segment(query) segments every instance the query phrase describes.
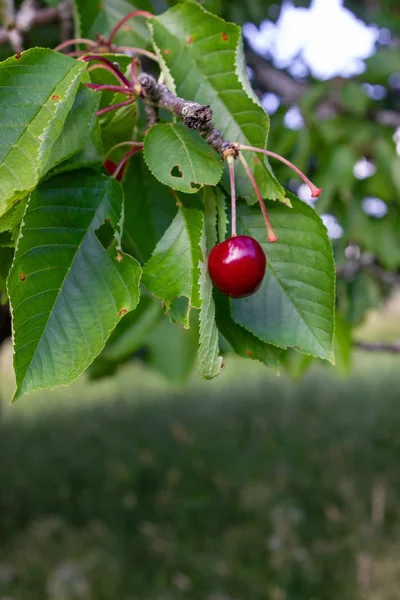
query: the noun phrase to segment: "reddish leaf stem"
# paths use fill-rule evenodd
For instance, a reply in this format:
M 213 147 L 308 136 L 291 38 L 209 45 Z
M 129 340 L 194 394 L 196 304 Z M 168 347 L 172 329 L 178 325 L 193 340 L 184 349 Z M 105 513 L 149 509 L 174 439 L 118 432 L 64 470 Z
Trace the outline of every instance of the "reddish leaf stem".
M 87 62 L 93 60 L 97 60 L 116 76 L 123 85 L 129 88 L 132 87 L 129 81 L 122 73 L 111 61 L 104 57 L 99 55 L 90 55 L 82 57 L 81 61 Z
M 148 58 L 157 62 L 159 62 L 159 60 L 156 54 L 147 50 L 139 48 L 126 46 L 119 46 L 115 48 L 115 52 L 130 52 L 133 54 L 137 54 L 145 56 Z
M 113 110 L 117 110 L 117 109 L 128 105 L 133 103 L 136 99 L 135 98 L 131 98 L 127 100 L 110 106 L 102 109 L 96 112 L 97 117 L 102 115 Z
M 267 230 L 268 236 L 267 240 L 271 243 L 278 241 L 278 236 L 274 233 L 269 217 L 266 207 L 259 188 L 252 172 L 247 162 L 241 153 L 239 153 L 239 159 L 244 167 L 249 178 L 252 184 L 254 189 L 262 211 Z
M 104 157 L 103 162 L 107 159 L 114 150 L 120 147 L 127 146 L 134 147 L 138 147 L 139 149 L 143 149 L 144 144 L 140 142 L 130 141 L 125 141 L 117 144 L 108 150 Z
M 233 156 L 229 156 L 227 160 L 229 169 L 230 180 L 231 194 L 231 236 L 234 237 L 237 235 L 236 224 L 236 194 L 235 187 L 234 164 L 234 160 L 235 160 Z
M 112 91 L 123 94 L 129 95 L 133 93 L 131 89 L 127 89 L 121 86 L 108 85 L 104 85 L 92 83 L 84 84 L 87 85 L 85 86 L 96 91 Z
M 88 50 L 84 51 L 74 51 L 66 53 L 67 56 L 76 57 L 81 57 L 87 54 Z
M 92 48 L 96 47 L 98 45 L 97 42 L 87 38 L 75 38 L 63 42 L 55 47 L 53 51 L 59 51 L 71 45 L 84 44 L 88 45 Z
M 116 74 L 115 71 L 106 65 L 97 63 L 99 64 L 93 64 L 88 67 L 88 70 L 89 72 L 96 69 L 103 69 L 107 70 L 114 75 L 119 82 L 120 84 L 121 82 L 119 78 Z
M 138 152 L 142 150 L 142 147 L 137 147 L 125 154 L 122 158 L 118 163 L 114 171 L 112 176 L 116 179 L 118 175 L 125 164 L 129 159 L 131 156 Z
M 118 22 L 111 32 L 108 40 L 108 44 L 110 45 L 115 36 L 121 27 L 129 20 L 136 17 L 141 16 L 147 18 L 153 18 L 154 16 L 153 14 L 147 11 L 141 10 L 136 10 L 129 13 L 122 19 Z
M 239 150 L 246 150 L 253 151 L 258 153 L 262 153 L 277 159 L 292 169 L 307 185 L 310 189 L 312 198 L 317 197 L 322 193 L 322 188 L 317 188 L 308 178 L 305 174 L 292 163 L 288 160 L 280 155 L 274 152 L 265 149 L 261 149 L 256 147 L 239 144 Z

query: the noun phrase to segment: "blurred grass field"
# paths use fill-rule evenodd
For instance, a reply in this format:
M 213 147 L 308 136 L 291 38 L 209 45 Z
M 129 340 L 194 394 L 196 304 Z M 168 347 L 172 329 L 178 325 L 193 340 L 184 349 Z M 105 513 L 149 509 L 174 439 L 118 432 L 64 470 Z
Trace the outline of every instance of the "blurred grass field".
M 3 398 L 0 436 L 0 600 L 310 600 L 398 600 L 400 583 L 400 360 L 398 356 L 358 354 L 350 378 L 340 380 L 332 369 L 316 366 L 299 382 L 275 376 L 256 363 L 229 359 L 223 375 L 212 383 L 193 377 L 186 389 L 171 389 L 160 376 L 139 365 L 124 367 L 114 379 L 91 383 L 82 378 L 67 389 L 33 394 L 9 406 L 12 383 L 7 364 L 3 364 L 0 394 Z

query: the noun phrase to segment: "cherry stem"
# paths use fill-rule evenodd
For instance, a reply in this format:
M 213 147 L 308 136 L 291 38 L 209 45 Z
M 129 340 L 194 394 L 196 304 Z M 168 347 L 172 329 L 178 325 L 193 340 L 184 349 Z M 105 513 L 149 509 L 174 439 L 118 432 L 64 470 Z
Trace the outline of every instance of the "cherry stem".
M 141 16 L 147 18 L 153 18 L 154 16 L 153 14 L 147 11 L 141 10 L 136 10 L 129 13 L 122 19 L 118 22 L 116 26 L 112 30 L 108 39 L 108 44 L 110 45 L 115 36 L 121 27 L 129 20 L 138 16 Z
M 111 61 L 104 57 L 97 55 L 90 55 L 82 57 L 81 61 L 87 62 L 92 60 L 96 60 L 102 63 L 103 68 L 105 67 L 114 74 L 123 85 L 128 88 L 132 87 L 131 83 Z
M 84 44 L 85 44 L 93 48 L 98 46 L 97 42 L 87 38 L 74 38 L 61 43 L 54 48 L 54 51 L 58 51 L 71 45 Z
M 138 152 L 142 150 L 142 145 L 141 147 L 137 147 L 125 154 L 122 158 L 118 163 L 114 171 L 112 176 L 116 179 L 118 175 L 125 164 L 129 159 L 131 156 Z
M 147 50 L 139 48 L 126 46 L 119 46 L 115 48 L 115 52 L 129 52 L 145 56 L 150 59 L 156 61 L 158 64 L 159 60 L 156 54 Z
M 113 110 L 117 110 L 119 108 L 126 106 L 135 102 L 136 98 L 131 98 L 127 100 L 107 107 L 100 110 L 96 112 L 96 116 L 100 116 L 108 112 Z
M 85 86 L 96 91 L 113 91 L 118 93 L 125 94 L 127 95 L 132 94 L 132 89 L 126 89 L 120 86 L 109 85 L 105 85 L 92 83 L 84 84 L 87 85 Z
M 144 144 L 140 142 L 129 141 L 125 141 L 117 144 L 108 150 L 103 159 L 103 162 L 107 159 L 114 150 L 120 147 L 127 146 L 129 146 L 133 148 L 138 147 L 139 149 L 143 149 Z
M 278 236 L 274 233 L 269 217 L 266 207 L 259 188 L 252 172 L 246 160 L 240 152 L 239 155 L 239 159 L 244 167 L 249 178 L 252 184 L 254 189 L 262 211 L 267 230 L 268 236 L 267 238 L 268 242 L 273 243 L 278 240 Z
M 262 153 L 277 159 L 292 169 L 307 185 L 310 189 L 312 198 L 317 197 L 322 193 L 322 188 L 317 188 L 308 178 L 305 174 L 292 163 L 288 160 L 280 155 L 274 152 L 265 149 L 261 149 L 256 147 L 244 145 L 239 144 L 239 150 L 248 150 L 253 151 L 258 153 Z
M 233 156 L 229 156 L 227 160 L 229 169 L 230 182 L 231 192 L 231 236 L 234 237 L 237 235 L 236 226 L 236 195 L 235 188 L 234 165 L 234 160 L 235 160 Z

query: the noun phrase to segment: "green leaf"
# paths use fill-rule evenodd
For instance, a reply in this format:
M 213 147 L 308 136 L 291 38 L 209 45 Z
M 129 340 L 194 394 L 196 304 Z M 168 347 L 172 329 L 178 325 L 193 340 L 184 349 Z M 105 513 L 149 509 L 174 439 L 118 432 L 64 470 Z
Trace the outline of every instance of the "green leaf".
M 322 101 L 325 96 L 329 94 L 329 86 L 325 83 L 315 83 L 314 81 L 312 86 L 305 88 L 304 92 L 301 96 L 298 103 L 301 114 L 309 120 L 313 120 L 315 116 L 315 109 L 316 105 Z
M 333 337 L 335 281 L 334 266 L 331 246 L 326 230 L 319 217 L 312 208 L 299 200 L 292 194 L 288 194 L 294 207 L 290 209 L 281 204 L 272 204 L 268 207 L 272 224 L 280 239 L 274 244 L 267 243 L 264 220 L 258 207 L 250 208 L 242 203 L 238 208 L 238 225 L 241 232 L 257 239 L 262 246 L 267 256 L 267 271 L 260 289 L 253 296 L 232 302 L 232 315 L 235 321 L 264 341 L 282 348 L 293 347 L 307 354 L 333 361 L 332 341 Z
M 318 209 L 321 213 L 327 210 L 334 198 L 335 194 L 346 195 L 351 187 L 354 183 L 354 166 L 358 159 L 358 154 L 349 146 L 341 144 L 329 151 L 330 157 L 318 173 L 318 183 L 323 189 L 323 193 L 318 203 Z
M 141 295 L 140 301 L 136 309 L 124 316 L 117 325 L 107 342 L 105 348 L 95 360 L 90 367 L 89 373 L 92 378 L 98 378 L 115 373 L 119 365 L 123 364 L 133 357 L 135 353 L 145 345 L 148 335 L 159 323 L 163 315 L 162 307 L 159 301 L 151 296 Z
M 102 164 L 103 156 L 103 151 L 101 139 L 101 134 L 99 122 L 96 118 L 93 124 L 92 128 L 86 140 L 85 144 L 81 150 L 74 154 L 68 159 L 64 161 L 53 169 L 50 173 L 51 176 L 58 173 L 99 166 Z
M 220 157 L 206 143 L 197 133 L 188 129 L 182 123 L 154 125 L 147 134 L 144 140 L 144 154 L 146 162 L 154 176 L 164 184 L 186 193 L 196 193 L 203 184 L 216 185 L 221 178 L 223 167 Z
M 149 24 L 153 34 L 153 41 L 157 52 L 162 60 L 166 81 L 172 77 L 178 96 L 203 104 L 212 105 L 215 126 L 222 131 L 226 139 L 262 148 L 266 145 L 269 123 L 268 116 L 260 105 L 256 102 L 248 84 L 242 55 L 241 45 L 240 28 L 209 13 L 195 2 L 187 1 L 172 8 L 159 17 L 152 19 Z M 285 193 L 262 159 L 250 163 L 264 198 L 284 200 Z M 256 200 L 255 194 L 242 166 L 237 164 L 237 194 L 247 199 Z
M 49 6 L 53 7 L 54 8 L 63 2 L 65 0 L 45 0 L 45 3 Z
M 150 333 L 146 341 L 147 355 L 146 362 L 156 370 L 164 375 L 169 383 L 181 385 L 186 382 L 193 369 L 196 358 L 198 345 L 198 329 L 192 321 L 190 329 L 186 329 L 180 325 L 174 324 L 169 321 L 168 317 L 164 316 L 159 326 Z M 191 316 L 195 317 L 198 313 L 194 312 Z
M 362 249 L 370 252 L 377 257 L 378 260 L 383 267 L 390 270 L 396 270 L 400 265 L 400 240 L 399 236 L 400 226 L 400 215 L 395 209 L 394 205 L 389 206 L 388 214 L 379 219 L 366 215 L 359 200 L 353 196 L 353 201 L 346 206 L 345 234 L 348 240 L 358 244 Z
M 199 293 L 199 265 L 202 258 L 200 247 L 200 242 L 203 226 L 203 215 L 199 210 L 180 207 L 178 212 L 170 226 L 155 248 L 152 256 L 145 266 L 143 273 L 143 283 L 153 294 L 162 299 L 168 312 L 172 307 L 172 302 L 184 296 L 188 301 L 186 316 L 182 318 L 188 327 L 191 307 L 200 308 L 201 304 Z
M 220 13 L 221 9 L 221 0 L 197 0 L 197 2 L 201 5 L 207 10 L 213 13 L 218 14 Z M 181 2 L 185 2 L 187 0 L 165 0 L 165 1 L 169 6 L 173 6 Z
M 351 281 L 338 280 L 338 295 L 341 311 L 345 316 L 347 322 L 353 327 L 361 324 L 365 318 L 367 311 L 381 307 L 383 298 L 381 286 L 374 276 L 366 272 L 359 271 Z
M 280 358 L 280 365 L 284 370 L 291 378 L 295 380 L 300 379 L 309 368 L 313 362 L 313 358 L 310 356 L 297 351 L 291 348 L 286 349 L 288 350 L 282 351 Z
M 15 244 L 17 238 L 19 233 L 20 226 L 24 212 L 25 204 L 22 200 L 19 202 L 15 202 L 8 211 L 3 214 L 0 218 L 0 232 L 10 232 L 14 243 Z
M 117 326 L 105 348 L 101 356 L 105 360 L 119 363 L 133 355 L 139 348 L 143 346 L 150 331 L 154 329 L 161 319 L 163 314 L 162 308 L 160 302 L 154 298 L 149 296 L 143 298 L 138 307 L 134 312 L 128 314 Z
M 150 0 L 136 0 L 134 3 L 129 0 L 102 0 L 100 4 L 98 0 L 74 0 L 75 24 L 76 37 L 88 37 L 94 39 L 97 33 L 107 37 L 118 22 L 129 13 L 137 9 L 146 10 L 152 12 L 152 6 Z M 121 28 L 114 40 L 119 45 L 145 48 L 150 46 L 150 37 L 149 32 L 143 17 L 127 22 L 125 26 Z
M 80 151 L 90 137 L 91 132 L 93 128 L 97 110 L 99 105 L 100 96 L 87 88 L 84 84 L 80 84 L 73 104 L 59 136 L 53 146 L 45 170 L 48 171 L 60 163 L 64 161 Z M 88 77 L 84 78 L 89 81 Z
M 365 74 L 365 80 L 371 83 L 377 83 L 387 86 L 389 76 L 399 71 L 400 57 L 400 49 L 396 44 L 390 47 L 382 48 L 375 54 L 366 60 L 367 70 Z
M 220 243 L 225 240 L 227 232 L 228 224 L 226 209 L 226 200 L 224 194 L 217 194 L 217 213 L 218 235 L 218 239 Z
M 199 367 L 202 377 L 206 379 L 211 379 L 220 374 L 222 367 L 222 358 L 219 354 L 219 339 L 218 330 L 215 321 L 215 306 L 213 296 L 213 285 L 208 270 L 208 263 L 207 250 L 210 250 L 216 242 L 216 198 L 217 194 L 222 196 L 222 192 L 206 187 L 204 191 L 205 217 L 205 226 L 200 243 L 203 259 L 200 263 L 200 297 L 202 301 L 199 316 L 199 344 L 198 357 Z
M 8 247 L 13 248 L 15 244 L 14 243 L 12 239 L 12 235 L 10 231 L 6 231 L 4 232 L 0 232 L 0 247 Z
M 351 326 L 341 313 L 336 311 L 335 324 L 334 347 L 335 353 L 335 370 L 342 375 L 349 375 L 351 368 L 352 348 L 353 346 Z
M 217 227 L 217 203 L 219 198 L 224 196 L 221 190 L 207 186 L 202 190 L 204 206 L 205 232 L 205 237 L 202 241 L 201 245 L 203 254 L 203 258 L 218 242 Z
M 171 223 L 177 212 L 176 200 L 171 189 L 163 185 L 151 175 L 141 153 L 137 153 L 130 160 L 123 181 L 125 200 L 125 212 L 123 242 L 124 249 L 130 253 L 135 253 L 143 261 L 148 261 L 156 245 Z
M 0 244 L 0 305 L 5 304 L 7 300 L 6 281 L 12 262 L 14 253 L 14 249 L 12 247 L 4 246 Z
M 141 271 L 137 261 L 119 251 L 119 243 L 122 212 L 122 189 L 114 179 L 85 171 L 55 177 L 42 184 L 31 196 L 27 206 L 12 268 L 7 282 L 13 318 L 14 364 L 17 385 L 14 400 L 23 394 L 37 389 L 50 388 L 69 383 L 78 377 L 101 351 L 108 337 L 122 316 L 136 307 L 139 297 L 138 285 Z M 104 248 L 95 233 L 106 222 L 115 230 L 114 240 L 108 248 Z
M 52 148 L 61 132 L 65 121 L 74 101 L 81 80 L 86 68 L 84 64 L 62 54 L 46 49 L 32 49 L 25 52 L 18 58 L 14 56 L 0 64 L 0 84 L 2 91 L 0 118 L 0 134 L 1 138 L 0 155 L 0 215 L 4 214 L 15 199 L 21 199 L 36 186 L 41 176 L 45 174 Z
M 340 91 L 340 101 L 345 108 L 352 114 L 358 117 L 362 117 L 365 113 L 368 107 L 369 101 L 368 95 L 358 82 L 348 81 L 343 86 Z
M 396 147 L 393 143 L 393 139 L 385 140 L 383 136 L 378 137 L 373 140 L 375 158 L 377 167 L 377 171 L 376 175 L 380 175 L 383 179 L 380 180 L 381 185 L 379 190 L 380 198 L 384 193 L 384 191 L 388 191 L 390 200 L 394 196 L 396 199 L 398 204 L 400 204 L 400 158 L 396 151 Z
M 232 319 L 229 299 L 217 290 L 214 290 L 214 296 L 216 307 L 216 317 L 218 329 L 232 347 L 235 353 L 242 357 L 257 360 L 278 371 L 279 363 L 280 349 L 264 342 L 258 338 L 249 331 L 237 323 Z
M 105 153 L 119 143 L 124 142 L 130 139 L 135 139 L 137 130 L 137 103 L 116 109 L 118 110 L 105 114 L 101 119 L 101 135 L 104 151 Z M 130 149 L 126 146 L 120 148 L 112 154 L 113 161 L 118 156 L 120 158 Z M 109 105 L 118 103 L 121 99 L 113 98 Z M 109 118 L 105 119 L 108 114 Z
M 143 277 L 143 282 L 149 290 L 162 299 L 169 306 L 172 301 L 182 296 L 188 298 L 192 306 L 199 308 L 200 304 L 198 287 L 199 263 L 201 259 L 201 254 L 199 246 L 203 224 L 203 214 L 197 210 L 180 207 L 179 211 L 163 237 L 157 245 L 151 258 L 145 266 Z

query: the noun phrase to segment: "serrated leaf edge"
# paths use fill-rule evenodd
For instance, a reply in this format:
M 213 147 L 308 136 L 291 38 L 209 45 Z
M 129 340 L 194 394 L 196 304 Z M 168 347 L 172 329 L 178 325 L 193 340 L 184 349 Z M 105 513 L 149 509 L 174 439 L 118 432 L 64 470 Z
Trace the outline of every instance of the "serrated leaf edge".
M 61 85 L 68 76 L 73 70 L 77 71 L 66 90 L 64 98 L 57 102 L 54 113 L 49 116 L 47 123 L 42 132 L 38 137 L 40 143 L 37 150 L 38 154 L 38 160 L 33 166 L 32 171 L 35 176 L 34 184 L 28 189 L 14 189 L 12 195 L 6 198 L 0 199 L 1 202 L 6 206 L 11 202 L 22 199 L 28 195 L 37 185 L 40 179 L 45 173 L 46 164 L 51 150 L 52 145 L 58 138 L 62 130 L 62 125 L 56 137 L 49 146 L 46 137 L 46 133 L 51 127 L 52 121 L 56 118 L 59 111 L 67 104 L 71 108 L 79 87 L 76 81 L 83 76 L 85 67 L 82 63 L 75 61 L 75 63 L 68 72 L 63 79 L 57 82 L 57 84 L 51 91 L 47 100 L 42 106 L 48 102 L 57 87 Z M 26 133 L 28 127 L 25 127 L 17 141 L 8 151 L 2 162 L 3 165 L 12 150 L 16 147 L 21 139 Z M 31 53 L 37 50 L 44 50 L 37 46 L 26 51 L 26 53 Z M 32 124 L 40 115 L 40 110 L 31 121 Z M 13 59 L 13 56 L 3 62 L 3 64 Z
M 300 353 L 327 361 L 334 365 L 335 365 L 335 361 L 333 345 L 335 329 L 335 299 L 333 305 L 333 311 L 332 322 L 333 324 L 331 340 L 331 350 L 330 355 L 326 357 L 322 357 L 314 353 L 308 351 L 304 351 L 300 349 L 295 345 L 279 346 L 279 345 L 268 340 L 265 340 L 258 335 L 243 324 L 238 322 L 234 317 L 231 310 L 231 315 L 236 324 L 238 324 L 263 342 L 284 350 L 289 348 L 293 348 Z M 333 275 L 333 283 L 334 287 L 333 294 L 334 300 L 336 296 L 336 271 L 332 246 L 328 233 L 327 227 L 326 227 L 318 214 L 313 207 L 309 207 L 319 219 L 314 222 L 316 222 L 321 231 L 323 231 L 329 242 L 330 251 L 329 256 L 332 262 L 334 274 Z M 274 274 L 275 278 L 281 287 L 284 289 L 280 281 Z M 267 269 L 271 269 L 270 265 L 267 258 Z M 295 307 L 297 312 L 303 320 L 303 316 Z M 230 305 L 232 309 L 232 299 L 230 299 Z M 304 204 L 306 204 L 299 199 L 298 200 Z M 317 340 L 320 345 L 320 342 Z M 315 338 L 314 333 L 313 336 Z
M 150 19 L 147 22 L 151 35 L 151 39 L 154 51 L 159 59 L 161 71 L 164 77 L 164 81 L 169 90 L 176 95 L 176 89 L 175 82 L 169 69 L 162 55 L 161 50 L 156 43 L 154 39 L 154 29 Z
M 238 60 L 242 42 L 241 28 L 237 24 L 227 21 L 204 8 L 201 4 L 192 0 L 186 0 L 185 5 L 192 5 L 201 10 L 206 14 L 225 24 L 229 25 L 237 30 L 237 39 L 234 63 L 237 79 L 243 91 L 246 95 L 256 107 L 263 109 L 267 118 L 267 125 L 263 148 L 266 148 L 269 131 L 269 116 L 258 101 L 256 101 L 256 96 L 250 95 L 246 88 L 242 77 L 240 73 Z M 274 175 L 269 165 L 268 161 L 264 159 L 262 164 L 269 173 L 278 191 L 282 197 L 269 198 L 272 200 L 281 202 L 286 204 L 287 198 L 285 194 L 285 190 Z M 170 72 L 154 39 L 154 30 L 150 22 L 148 27 L 151 27 L 153 45 L 162 65 L 163 70 L 167 73 L 173 87 L 172 91 L 176 94 L 176 87 Z M 179 3 L 168 9 L 169 11 L 178 10 Z M 248 204 L 253 204 L 258 201 L 255 197 L 253 201 Z M 167 87 L 170 86 L 166 79 Z
M 21 396 L 25 394 L 27 395 L 35 391 L 43 390 L 47 389 L 51 391 L 60 387 L 67 387 L 81 376 L 82 373 L 78 373 L 76 377 L 72 378 L 68 383 L 63 383 L 50 387 L 39 386 L 34 389 L 27 392 L 21 390 L 25 376 L 16 388 L 9 404 L 15 403 Z M 23 231 L 25 223 L 24 219 L 29 205 L 29 198 L 25 205 L 24 214 L 21 223 L 20 232 L 16 241 L 14 256 L 9 273 L 10 273 L 14 266 L 17 256 L 19 242 L 23 237 Z M 137 265 L 140 270 L 138 280 L 138 296 L 136 304 L 130 309 L 134 311 L 140 300 L 140 287 L 139 287 L 142 274 L 142 269 L 139 263 L 136 261 Z M 15 346 L 15 332 L 12 318 L 12 341 L 13 357 L 16 353 Z M 11 299 L 9 303 L 11 317 L 13 317 L 13 307 Z M 123 204 L 122 202 L 121 215 L 118 225 L 123 221 Z M 65 280 L 69 273 L 68 270 L 58 292 L 60 293 Z M 108 338 L 106 338 L 97 357 L 104 348 Z M 136 260 L 121 251 L 119 252 L 130 259 Z M 118 232 L 116 227 L 115 232 L 115 237 L 118 242 Z M 31 361 L 32 362 L 40 343 L 40 340 Z M 9 297 L 8 278 L 7 278 L 7 294 Z M 59 293 L 54 302 L 55 305 L 59 296 Z M 75 255 L 74 260 L 79 250 L 78 249 Z M 45 330 L 47 326 L 47 321 L 44 329 Z M 49 313 L 49 319 L 50 317 L 51 313 Z M 100 208 L 101 203 L 99 205 Z
M 219 178 L 214 185 L 205 183 L 192 182 L 199 186 L 198 188 L 190 188 L 192 189 L 178 187 L 177 185 L 169 185 L 164 182 L 155 174 L 150 165 L 147 158 L 146 144 L 145 142 L 146 138 L 145 136 L 144 141 L 143 156 L 146 164 L 153 176 L 161 183 L 167 187 L 169 187 L 174 190 L 180 191 L 187 194 L 195 194 L 199 192 L 205 185 L 210 185 L 213 187 L 217 185 L 221 179 L 223 173 L 223 169 L 221 169 L 221 173 Z M 164 126 L 172 128 L 176 123 L 159 123 L 158 126 Z M 174 129 L 174 132 L 177 138 L 180 139 L 179 135 Z M 186 151 L 186 144 L 182 144 L 183 147 Z M 191 162 L 190 159 L 189 157 L 189 162 Z

